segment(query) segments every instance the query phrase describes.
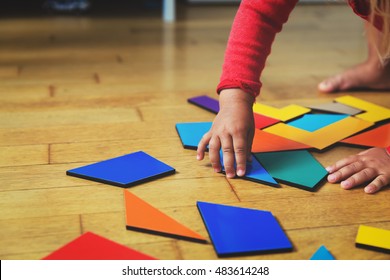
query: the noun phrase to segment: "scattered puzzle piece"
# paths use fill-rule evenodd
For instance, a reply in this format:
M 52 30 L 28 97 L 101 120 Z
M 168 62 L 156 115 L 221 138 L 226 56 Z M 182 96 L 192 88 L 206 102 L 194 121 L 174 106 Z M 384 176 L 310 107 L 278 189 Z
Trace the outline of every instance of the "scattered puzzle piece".
M 307 151 L 304 150 L 300 151 L 287 151 L 281 152 L 259 153 L 253 154 L 266 169 L 272 177 L 283 183 L 309 191 L 315 191 L 320 185 L 328 173 L 324 167 Z
M 352 96 L 345 96 L 334 99 L 337 101 L 337 102 L 351 106 L 362 110 L 366 112 L 356 115 L 355 117 L 371 122 L 376 122 L 383 121 L 389 119 L 390 119 L 390 109 L 384 107 L 379 105 L 374 104 Z
M 129 154 L 103 161 L 66 171 L 66 174 L 72 176 L 121 187 L 128 187 L 168 175 L 175 173 L 175 169 L 160 161 L 141 151 Z
M 350 106 L 341 103 L 335 102 L 328 102 L 330 103 L 326 103 L 308 106 L 308 108 L 310 108 L 314 110 L 326 112 L 341 114 L 351 115 L 355 115 L 362 112 L 362 110 L 354 108 Z
M 347 117 L 348 115 L 325 114 L 306 114 L 301 117 L 288 123 L 288 125 L 305 130 L 311 132 L 313 132 L 317 130 L 337 122 Z
M 188 102 L 195 105 L 207 110 L 213 113 L 218 113 L 220 108 L 219 107 L 219 103 L 217 99 L 214 99 L 206 95 L 201 95 L 203 96 L 198 96 L 188 99 Z
M 253 113 L 254 116 L 255 128 L 260 129 L 270 126 L 279 122 L 279 120 L 277 119 L 262 115 L 263 114 Z
M 292 251 L 293 247 L 287 236 L 271 212 L 254 209 L 231 206 L 198 201 L 197 206 L 202 217 L 211 239 L 215 250 L 218 256 L 222 257 L 227 256 L 263 253 Z
M 311 260 L 335 260 L 334 256 L 330 253 L 324 245 L 322 245 L 312 256 L 310 259 Z
M 355 242 L 356 247 L 364 248 L 386 253 L 390 255 L 390 230 L 387 230 L 369 226 L 361 225 L 360 224 Z
M 42 259 L 45 260 L 155 260 L 155 258 L 134 250 L 105 238 L 91 232 L 87 232 Z
M 281 151 L 294 150 L 299 150 L 312 148 L 312 147 L 292 140 L 267 132 L 263 130 L 255 129 L 255 132 L 253 140 L 251 149 L 252 153 L 269 152 Z
M 276 119 L 283 121 L 287 121 L 310 112 L 310 109 L 297 105 L 292 104 L 282 108 L 277 108 L 258 103 L 254 103 L 253 108 L 254 113 L 262 114 L 263 115 Z
M 362 133 L 356 135 L 348 138 L 341 141 L 343 143 L 359 146 L 368 147 L 380 147 L 385 148 L 389 146 L 390 146 L 390 123 L 383 125 Z
M 245 175 L 241 178 L 256 182 L 262 183 L 268 185 L 275 187 L 280 187 L 278 183 L 275 180 L 264 168 L 258 161 L 258 160 L 254 158 L 253 157 L 252 162 L 247 162 Z M 222 167 L 222 172 L 225 172 L 224 167 L 223 158 L 223 154 L 221 150 L 220 153 L 220 160 Z
M 193 123 L 180 123 L 176 124 L 176 129 L 178 133 L 182 143 L 183 147 L 187 149 L 194 149 L 196 150 L 200 141 L 204 134 L 208 132 L 211 128 L 212 122 L 195 122 Z
M 348 117 L 330 125 L 324 127 L 313 132 L 311 132 L 294 127 L 284 123 L 278 123 L 270 127 L 264 129 L 264 131 L 284 137 L 313 147 L 319 150 L 324 149 L 343 139 L 348 137 L 365 129 L 374 125 L 373 123 L 352 117 Z
M 130 192 L 124 189 L 124 191 L 126 214 L 126 229 L 149 233 L 185 240 L 198 242 L 207 243 L 206 239 L 197 233 L 191 230 L 147 203 Z

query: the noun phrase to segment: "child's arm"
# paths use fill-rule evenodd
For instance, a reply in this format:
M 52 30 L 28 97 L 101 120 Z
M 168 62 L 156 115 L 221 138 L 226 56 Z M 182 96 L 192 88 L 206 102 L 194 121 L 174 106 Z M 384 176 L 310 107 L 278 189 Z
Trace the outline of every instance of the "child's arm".
M 326 168 L 329 173 L 328 180 L 331 183 L 340 182 L 341 187 L 345 189 L 350 189 L 357 186 L 368 183 L 363 190 L 367 193 L 374 193 L 387 186 L 390 184 L 390 146 L 386 149 L 382 148 L 372 148 L 364 151 L 356 155 L 351 156 L 338 161 L 334 164 Z
M 209 145 L 209 156 L 211 164 L 217 173 L 221 170 L 219 150 L 223 150 L 223 159 L 227 177 L 232 179 L 235 175 L 244 176 L 246 169 L 246 161 L 249 157 L 254 133 L 254 124 L 252 107 L 256 97 L 259 93 L 261 86 L 259 78 L 271 49 L 271 46 L 277 32 L 281 31 L 282 27 L 298 0 L 243 0 L 237 12 L 229 38 L 224 61 L 222 75 L 217 90 L 220 95 L 220 110 L 214 121 L 213 125 L 210 131 L 204 135 L 198 146 L 197 157 L 201 161 L 204 157 L 204 153 Z M 235 170 L 234 161 L 236 161 L 237 173 Z

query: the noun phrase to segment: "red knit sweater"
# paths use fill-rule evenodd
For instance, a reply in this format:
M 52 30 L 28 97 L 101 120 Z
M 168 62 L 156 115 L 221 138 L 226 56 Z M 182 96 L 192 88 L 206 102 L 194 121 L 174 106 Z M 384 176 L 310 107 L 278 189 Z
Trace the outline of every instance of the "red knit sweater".
M 288 20 L 289 15 L 299 0 L 242 0 L 233 23 L 226 50 L 221 79 L 217 89 L 218 94 L 222 89 L 235 88 L 241 88 L 242 90 L 255 96 L 259 95 L 261 84 L 259 79 L 267 58 L 271 51 L 271 46 L 274 40 L 276 33 L 280 32 L 284 23 Z M 370 11 L 368 2 L 364 0 L 349 0 L 348 2 L 355 13 L 365 19 L 368 19 Z M 380 20 L 376 20 L 374 24 L 378 27 L 382 26 Z

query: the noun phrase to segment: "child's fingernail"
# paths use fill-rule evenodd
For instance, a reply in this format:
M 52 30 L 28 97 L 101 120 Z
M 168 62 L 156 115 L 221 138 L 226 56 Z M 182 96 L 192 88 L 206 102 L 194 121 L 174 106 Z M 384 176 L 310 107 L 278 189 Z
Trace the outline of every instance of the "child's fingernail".
M 334 180 L 335 182 L 335 175 L 332 174 L 328 176 L 328 180 L 333 182 Z
M 240 176 L 240 177 L 245 175 L 245 171 L 243 169 L 239 169 L 238 171 L 237 169 L 237 175 Z
M 333 168 L 329 166 L 329 167 L 324 168 L 327 170 L 327 172 L 331 173 L 333 169 Z
M 350 187 L 351 185 L 352 184 L 348 181 L 343 181 L 340 183 L 341 187 L 346 188 Z
M 369 185 L 371 186 L 368 186 L 364 189 L 366 193 L 372 193 L 376 192 L 377 188 L 375 186 Z

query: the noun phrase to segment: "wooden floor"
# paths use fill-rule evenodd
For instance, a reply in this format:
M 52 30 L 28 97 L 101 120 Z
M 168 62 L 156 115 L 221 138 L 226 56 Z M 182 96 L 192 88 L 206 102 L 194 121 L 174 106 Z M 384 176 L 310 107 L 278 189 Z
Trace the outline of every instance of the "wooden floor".
M 195 204 L 197 200 L 273 211 L 294 244 L 294 252 L 251 256 L 242 259 L 309 259 L 320 245 L 325 245 L 337 259 L 389 259 L 389 255 L 356 248 L 354 242 L 360 223 L 390 230 L 390 188 L 375 195 L 364 194 L 361 188 L 348 191 L 327 183 L 314 193 L 287 186 L 277 189 L 239 179 L 227 180 L 222 174 L 214 174 L 207 161 L 197 162 L 194 151 L 183 149 L 174 125 L 179 122 L 211 121 L 214 115 L 188 103 L 187 98 L 203 94 L 218 98 L 214 92 L 219 78 L 225 45 L 236 6 L 185 6 L 180 8 L 178 23 L 162 24 L 160 14 L 146 16 L 101 16 L 0 18 L 0 259 L 40 259 L 84 233 L 90 231 L 160 259 L 217 259 L 212 246 L 125 230 L 123 189 L 67 176 L 65 170 L 136 151 L 142 150 L 174 167 L 177 174 L 133 187 L 129 190 L 152 205 L 208 238 L 207 233 Z M 304 5 L 296 8 L 275 43 L 262 79 L 264 86 L 259 102 L 276 106 L 293 104 L 307 105 L 347 94 L 390 107 L 389 92 L 350 92 L 333 95 L 317 93 L 316 86 L 322 79 L 366 59 L 366 47 L 362 23 L 346 5 Z M 336 147 L 325 153 L 313 153 L 325 167 L 343 156 L 359 152 L 357 148 Z

